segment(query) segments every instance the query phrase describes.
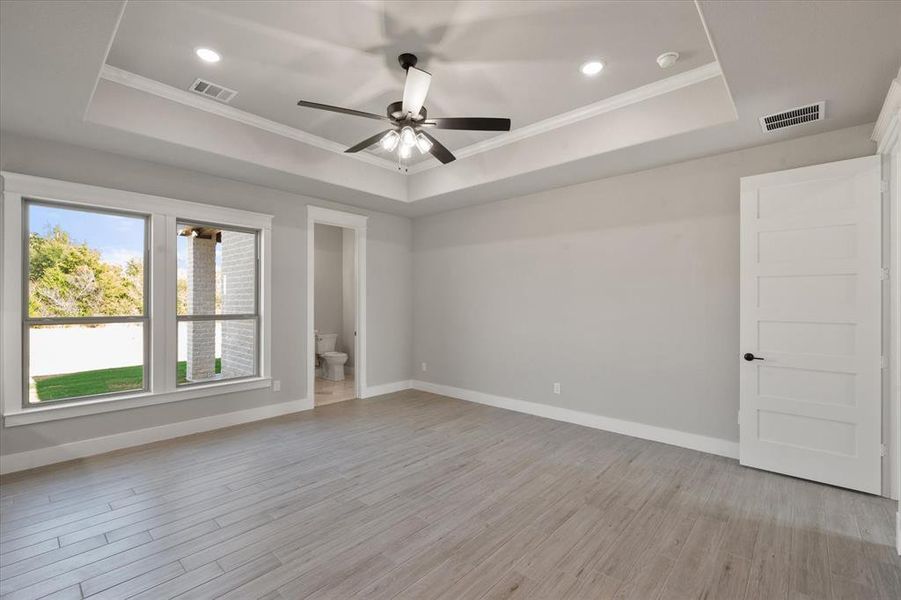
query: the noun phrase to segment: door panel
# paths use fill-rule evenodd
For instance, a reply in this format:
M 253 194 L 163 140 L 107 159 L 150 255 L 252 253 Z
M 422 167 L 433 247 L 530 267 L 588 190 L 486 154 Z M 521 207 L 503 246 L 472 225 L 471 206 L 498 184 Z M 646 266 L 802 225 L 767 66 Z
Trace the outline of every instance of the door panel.
M 844 372 L 819 370 L 781 365 L 762 364 L 757 367 L 757 384 L 758 394 L 762 397 L 778 398 L 845 406 L 854 406 L 856 402 L 854 391 L 856 386 L 856 374 Z
M 847 258 L 854 257 L 857 244 L 855 228 L 845 225 L 827 225 L 804 230 L 795 229 L 764 231 L 759 234 L 758 249 L 760 263 L 774 263 L 782 261 L 815 260 Z
M 750 353 L 764 360 L 740 360 L 740 461 L 745 465 L 873 493 L 881 492 L 881 227 L 880 162 L 877 156 L 743 178 L 741 182 L 741 354 Z

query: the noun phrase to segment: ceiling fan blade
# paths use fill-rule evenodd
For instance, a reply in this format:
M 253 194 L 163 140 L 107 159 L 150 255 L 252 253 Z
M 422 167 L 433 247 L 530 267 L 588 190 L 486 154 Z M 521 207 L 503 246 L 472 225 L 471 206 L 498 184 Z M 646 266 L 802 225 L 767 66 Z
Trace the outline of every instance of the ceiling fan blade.
M 402 110 L 406 113 L 411 114 L 415 116 L 419 115 L 426 98 L 430 85 L 431 75 L 427 72 L 412 66 L 409 66 L 407 72 L 402 103 Z
M 296 103 L 299 106 L 307 107 L 339 113 L 368 118 L 383 121 L 390 121 L 386 116 L 362 111 L 318 103 L 300 100 Z
M 371 146 L 376 143 L 386 134 L 392 130 L 385 130 L 374 135 L 345 150 L 345 153 L 355 153 L 365 149 Z
M 423 121 L 421 125 L 434 127 L 438 129 L 459 130 L 490 131 L 509 131 L 511 127 L 511 120 L 507 118 L 471 117 L 464 117 L 462 118 L 434 118 Z
M 450 151 L 431 135 L 424 131 L 419 132 L 428 139 L 432 144 L 429 152 L 443 164 L 447 164 L 457 159 Z

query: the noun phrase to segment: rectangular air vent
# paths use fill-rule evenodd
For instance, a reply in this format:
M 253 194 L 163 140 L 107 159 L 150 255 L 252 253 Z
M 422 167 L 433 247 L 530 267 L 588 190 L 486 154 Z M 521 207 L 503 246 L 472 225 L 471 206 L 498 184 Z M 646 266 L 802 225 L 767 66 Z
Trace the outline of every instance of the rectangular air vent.
M 203 79 L 197 78 L 189 89 L 193 92 L 226 103 L 230 102 L 237 93 L 236 91 Z
M 773 114 L 764 116 L 759 119 L 763 132 L 768 132 L 795 126 L 810 122 L 821 120 L 824 118 L 824 107 L 825 103 L 821 101 L 817 103 L 794 108 Z

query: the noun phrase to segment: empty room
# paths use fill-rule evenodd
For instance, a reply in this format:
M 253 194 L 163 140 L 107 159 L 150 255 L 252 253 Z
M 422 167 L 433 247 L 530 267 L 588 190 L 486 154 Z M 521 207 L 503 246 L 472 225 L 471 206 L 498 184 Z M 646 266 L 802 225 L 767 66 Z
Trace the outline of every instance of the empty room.
M 898 600 L 901 595 L 901 2 L 894 0 L 478 0 L 0 0 L 0 600 L 142 599 L 317 600 Z

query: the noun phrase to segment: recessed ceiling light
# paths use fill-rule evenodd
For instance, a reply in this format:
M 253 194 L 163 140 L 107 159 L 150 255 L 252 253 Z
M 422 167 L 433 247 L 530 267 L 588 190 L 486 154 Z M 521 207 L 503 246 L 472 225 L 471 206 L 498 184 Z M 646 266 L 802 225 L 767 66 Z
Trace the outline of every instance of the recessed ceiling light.
M 598 60 L 595 60 L 586 62 L 581 65 L 580 70 L 583 75 L 589 76 L 593 76 L 599 74 L 604 68 L 604 63 Z
M 195 54 L 202 60 L 209 63 L 214 63 L 219 62 L 221 58 L 220 54 L 213 50 L 208 48 L 201 47 L 195 50 Z

